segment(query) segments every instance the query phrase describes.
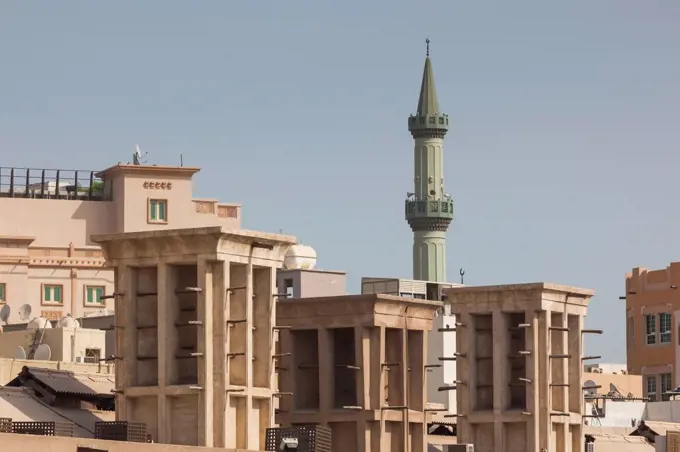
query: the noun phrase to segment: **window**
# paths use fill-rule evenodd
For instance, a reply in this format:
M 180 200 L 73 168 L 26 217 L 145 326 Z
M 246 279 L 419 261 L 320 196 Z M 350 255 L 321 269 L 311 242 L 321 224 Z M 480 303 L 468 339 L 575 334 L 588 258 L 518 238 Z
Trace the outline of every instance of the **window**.
M 87 363 L 99 363 L 100 361 L 100 349 L 98 348 L 86 348 L 85 350 L 85 354 L 84 361 Z
M 43 304 L 63 304 L 63 285 L 53 285 L 43 284 Z
M 665 393 L 672 391 L 674 389 L 672 383 L 672 374 L 670 373 L 659 374 L 661 390 L 661 398 L 664 402 L 670 400 L 670 395 Z
M 0 303 L 5 303 L 6 301 L 6 284 L 4 283 L 0 283 Z
M 672 326 L 671 319 L 671 313 L 660 313 L 659 316 L 659 343 L 663 344 L 667 344 L 671 343 L 671 330 Z
M 650 314 L 645 316 L 645 321 L 646 345 L 652 345 L 656 343 L 656 314 Z
M 105 288 L 102 286 L 85 286 L 85 306 L 99 306 L 105 304 L 105 300 L 101 299 L 105 292 Z
M 163 223 L 167 222 L 167 200 L 151 199 L 149 201 L 148 222 L 156 222 Z
M 650 401 L 656 401 L 657 386 L 656 379 L 656 375 L 649 375 L 645 377 L 646 383 L 645 381 L 646 387 L 646 395 Z
M 293 298 L 294 296 L 294 284 L 293 279 L 284 279 L 284 288 L 286 296 L 286 298 Z

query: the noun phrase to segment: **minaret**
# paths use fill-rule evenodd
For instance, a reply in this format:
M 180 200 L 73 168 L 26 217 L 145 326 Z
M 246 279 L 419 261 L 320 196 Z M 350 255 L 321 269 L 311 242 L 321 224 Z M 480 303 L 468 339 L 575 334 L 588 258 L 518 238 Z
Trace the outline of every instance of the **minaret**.
M 440 111 L 435 87 L 434 78 L 430 56 L 428 38 L 426 58 L 417 110 L 416 114 L 409 117 L 408 127 L 414 139 L 414 193 L 408 193 L 405 205 L 405 216 L 414 234 L 413 253 L 413 279 L 437 282 L 445 282 L 447 278 L 446 269 L 446 233 L 453 216 L 453 200 L 444 190 L 443 153 L 443 141 L 449 125 L 448 116 Z

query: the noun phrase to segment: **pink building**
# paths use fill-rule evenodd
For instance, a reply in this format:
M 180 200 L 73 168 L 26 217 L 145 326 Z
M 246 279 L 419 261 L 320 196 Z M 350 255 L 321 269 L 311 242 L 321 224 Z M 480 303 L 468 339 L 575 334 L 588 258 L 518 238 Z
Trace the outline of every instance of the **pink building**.
M 68 314 L 79 317 L 105 309 L 113 310 L 113 300 L 99 297 L 111 294 L 114 280 L 113 270 L 105 268 L 102 250 L 90 241 L 90 236 L 94 234 L 215 226 L 239 229 L 241 221 L 241 209 L 239 204 L 222 203 L 212 199 L 193 199 L 192 194 L 192 178 L 200 168 L 119 164 L 98 173 L 87 171 L 0 168 L 0 303 L 10 306 L 9 323 L 23 323 L 18 310 L 24 303 L 31 306 L 31 317 L 41 316 L 54 320 Z

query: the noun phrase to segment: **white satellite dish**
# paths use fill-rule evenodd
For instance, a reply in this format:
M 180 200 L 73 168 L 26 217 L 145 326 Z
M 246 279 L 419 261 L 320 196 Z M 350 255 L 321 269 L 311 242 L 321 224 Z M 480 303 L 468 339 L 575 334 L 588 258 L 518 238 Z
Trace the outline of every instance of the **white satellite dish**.
M 32 310 L 31 306 L 28 304 L 23 304 L 19 309 L 19 318 L 23 321 L 27 321 L 30 317 Z
M 23 360 L 27 359 L 27 355 L 25 350 L 22 346 L 18 346 L 14 354 L 14 359 L 18 359 Z
M 8 320 L 10 313 L 10 306 L 8 305 L 4 305 L 0 310 L 0 321 L 2 321 L 5 326 L 8 322 Z
M 45 344 L 40 344 L 37 348 L 34 354 L 34 359 L 36 360 L 49 361 L 51 357 L 51 349 L 49 345 Z

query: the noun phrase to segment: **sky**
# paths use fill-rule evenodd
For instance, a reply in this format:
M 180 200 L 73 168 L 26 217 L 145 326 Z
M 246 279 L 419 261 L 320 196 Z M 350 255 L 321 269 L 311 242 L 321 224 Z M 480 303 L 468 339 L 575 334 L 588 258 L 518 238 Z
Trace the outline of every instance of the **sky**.
M 635 267 L 663 268 L 680 256 L 677 186 L 680 158 L 680 3 L 675 0 L 474 1 L 332 0 L 241 1 L 119 0 L 114 2 L 63 0 L 0 0 L 0 166 L 97 170 L 129 160 L 137 143 L 153 163 L 202 167 L 195 179 L 195 196 L 242 203 L 244 228 L 289 233 L 318 250 L 318 268 L 348 271 L 348 292 L 359 293 L 361 276 L 410 277 L 412 272 L 412 234 L 404 218 L 403 201 L 413 182 L 413 143 L 406 120 L 416 107 L 425 54 L 425 37 L 429 37 L 440 106 L 453 122 L 445 141 L 445 186 L 455 199 L 456 216 L 448 235 L 448 278 L 455 283 L 464 267 L 466 284 L 478 285 L 546 281 L 594 289 L 585 326 L 604 329 L 604 336 L 588 337 L 585 350 L 611 362 L 625 362 L 625 302 L 617 298 L 624 294 L 625 274 Z

